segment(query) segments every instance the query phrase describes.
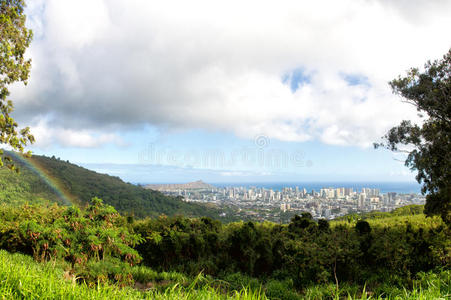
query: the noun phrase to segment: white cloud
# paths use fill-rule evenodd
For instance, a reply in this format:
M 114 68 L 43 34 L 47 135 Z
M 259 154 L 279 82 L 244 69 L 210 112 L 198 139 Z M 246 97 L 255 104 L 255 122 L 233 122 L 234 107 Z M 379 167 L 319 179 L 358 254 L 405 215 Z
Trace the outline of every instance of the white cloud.
M 58 144 L 64 147 L 94 148 L 107 144 L 113 143 L 119 146 L 125 146 L 124 142 L 120 137 L 113 133 L 99 133 L 92 130 L 79 130 L 59 128 L 55 128 L 49 125 L 47 121 L 41 121 L 37 125 L 33 127 L 33 133 L 36 139 L 36 146 L 40 148 L 46 148 L 52 145 Z
M 147 123 L 166 128 L 201 128 L 230 131 L 241 137 L 251 138 L 259 134 L 286 141 L 301 141 L 316 139 L 330 144 L 367 146 L 404 118 L 416 118 L 415 110 L 391 94 L 387 82 L 411 66 L 420 66 L 428 59 L 441 57 L 450 47 L 449 41 L 444 38 L 451 27 L 451 2 L 416 1 L 415 5 L 401 1 L 350 0 L 344 1 L 287 1 L 276 3 L 272 1 L 159 1 L 48 0 L 30 2 L 30 25 L 34 27 L 36 39 L 32 46 L 33 69 L 28 89 L 15 89 L 13 96 L 22 121 L 34 116 L 54 116 L 54 130 L 42 135 L 41 139 L 56 139 L 67 145 L 91 146 L 100 143 L 88 132 Z M 282 79 L 301 68 L 309 79 L 294 92 Z M 346 81 L 343 74 L 365 77 L 365 84 L 353 85 Z M 100 133 L 106 142 L 116 139 Z
M 263 176 L 267 176 L 274 175 L 270 172 L 254 172 L 236 171 L 221 171 L 218 173 L 220 176 L 229 177 L 238 177 Z

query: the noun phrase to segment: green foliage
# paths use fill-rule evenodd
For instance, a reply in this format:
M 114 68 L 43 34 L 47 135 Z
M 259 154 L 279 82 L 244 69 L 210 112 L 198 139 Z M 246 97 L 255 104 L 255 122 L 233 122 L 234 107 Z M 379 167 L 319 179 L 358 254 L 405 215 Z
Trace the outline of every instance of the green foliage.
M 392 215 L 401 216 L 414 215 L 423 214 L 424 210 L 424 206 L 422 205 L 408 205 L 406 206 L 405 206 L 397 208 L 391 212 Z
M 0 186 L 5 186 L 4 191 L 0 190 L 0 200 L 9 199 L 9 203 L 14 200 L 19 203 L 29 202 L 33 203 L 35 199 L 45 199 L 56 202 L 66 204 L 57 192 L 51 189 L 46 181 L 41 178 L 42 173 L 37 173 L 22 161 L 28 161 L 34 165 L 38 166 L 46 176 L 52 179 L 58 190 L 70 195 L 73 201 L 81 206 L 88 204 L 93 197 L 99 197 L 107 204 L 114 206 L 119 212 L 140 218 L 152 216 L 156 217 L 162 214 L 170 215 L 181 214 L 189 216 L 202 216 L 219 217 L 219 209 L 197 204 L 184 202 L 178 198 L 167 196 L 158 191 L 148 190 L 138 186 L 123 182 L 120 178 L 94 172 L 59 159 L 36 155 L 30 158 L 22 159 L 17 153 L 7 152 L 12 157 L 15 165 L 21 168 L 21 174 L 8 174 L 0 169 Z M 20 193 L 14 191 L 16 184 L 20 185 L 22 189 Z
M 343 221 L 347 221 L 349 223 L 355 222 L 359 220 L 380 219 L 393 219 L 394 216 L 405 216 L 422 215 L 424 211 L 424 205 L 409 205 L 400 207 L 390 212 L 386 212 L 374 211 L 357 214 L 351 214 L 336 218 L 332 221 L 335 223 Z
M 180 273 L 174 272 L 157 272 L 147 267 L 143 266 L 136 266 L 131 269 L 132 276 L 135 281 L 143 283 L 147 283 L 152 282 L 152 283 L 171 282 L 177 283 L 186 286 L 189 282 L 188 277 Z
M 363 220 L 359 220 L 356 224 L 355 229 L 356 227 L 356 231 L 360 234 L 358 235 L 362 235 L 369 234 L 371 232 L 371 228 L 369 223 L 368 222 Z
M 132 221 L 119 215 L 113 207 L 103 204 L 102 200 L 94 198 L 89 206 L 83 209 L 53 205 L 15 207 L 4 205 L 0 207 L 0 248 L 28 254 L 38 261 L 51 263 L 61 269 L 72 282 L 100 289 L 112 285 L 123 287 L 133 286 L 140 290 L 148 290 L 151 297 L 197 297 L 201 295 L 219 299 L 230 297 L 249 297 L 260 300 L 266 294 L 269 298 L 294 299 L 304 296 L 313 299 L 332 298 L 336 299 L 349 295 L 354 298 L 387 295 L 421 295 L 424 289 L 432 289 L 422 278 L 426 276 L 430 282 L 440 282 L 441 286 L 434 290 L 435 294 L 444 295 L 444 288 L 449 288 L 449 280 L 436 272 L 440 278 L 432 280 L 431 270 L 449 270 L 451 263 L 451 248 L 450 229 L 437 217 L 426 219 L 423 214 L 414 214 L 417 209 L 407 209 L 393 213 L 390 217 L 351 221 L 315 222 L 309 215 L 295 216 L 287 226 L 266 222 L 262 223 L 244 222 L 224 224 L 209 218 L 193 219 L 178 216 Z M 142 256 L 142 264 L 136 267 Z M 397 216 L 406 213 L 412 214 L 407 216 Z
M 225 282 L 227 282 L 229 291 L 230 290 L 239 290 L 243 288 L 248 288 L 252 290 L 257 290 L 261 288 L 261 284 L 258 279 L 249 276 L 238 272 L 237 273 L 233 273 L 227 274 L 222 278 Z
M 142 240 L 140 236 L 132 233 L 128 228 L 125 218 L 120 216 L 113 207 L 103 204 L 99 198 L 93 198 L 92 203 L 84 211 L 74 207 L 59 207 L 55 205 L 48 207 L 25 205 L 19 208 L 1 207 L 0 214 L 2 222 L 0 226 L 0 248 L 6 249 L 10 251 L 18 251 L 32 255 L 38 261 L 43 261 L 63 259 L 71 264 L 72 268 L 71 272 L 77 273 L 80 278 L 90 282 L 114 280 L 125 283 L 131 280 L 131 273 L 118 272 L 118 270 L 128 270 L 123 266 L 137 264 L 142 259 L 133 247 Z
M 11 172 L 5 168 L 0 168 L 0 203 L 11 205 L 22 205 L 26 203 L 43 204 L 54 202 L 64 205 L 63 201 L 47 183 L 41 178 L 26 168 L 22 168 L 20 173 Z M 17 162 L 15 166 L 18 166 Z
M 330 225 L 328 221 L 324 219 L 320 219 L 319 221 L 318 219 L 318 229 L 321 231 L 329 231 L 330 227 Z
M 22 82 L 26 84 L 28 79 L 31 66 L 31 59 L 26 60 L 24 56 L 26 50 L 30 44 L 32 37 L 32 32 L 25 27 L 26 18 L 24 14 L 25 0 L 2 0 L 0 3 L 0 144 L 6 144 L 16 150 L 23 152 L 26 145 L 34 142 L 34 137 L 32 136 L 28 127 L 18 130 L 18 125 L 11 116 L 13 109 L 13 104 L 11 100 L 7 99 L 10 93 L 7 87 L 16 82 Z M 16 167 L 9 157 L 2 157 L 3 153 L 0 149 L 0 168 L 5 163 L 13 171 Z
M 28 256 L 16 254 L 12 255 L 3 250 L 0 250 L 0 283 L 0 298 L 5 299 L 33 299 L 39 297 L 45 299 L 96 299 L 100 298 L 121 299 L 127 298 L 132 299 L 137 299 L 142 298 L 142 295 L 130 289 L 120 289 L 114 286 L 106 285 L 102 285 L 97 289 L 91 289 L 85 284 L 76 285 L 74 277 L 68 275 L 60 265 L 56 265 L 52 263 L 36 263 Z
M 361 286 L 346 283 L 340 286 L 338 290 L 331 284 L 327 285 L 314 285 L 306 288 L 303 294 L 303 298 L 308 299 L 360 299 L 407 299 L 411 300 L 424 299 L 448 299 L 451 295 L 451 271 L 447 270 L 445 271 L 431 272 L 418 274 L 417 278 L 412 281 L 412 287 L 408 288 L 394 284 L 388 280 L 383 281 L 379 286 L 375 287 L 370 290 L 367 285 Z
M 157 219 L 148 219 L 134 223 L 134 231 L 144 237 L 146 241 L 137 246 L 138 251 L 145 254 L 143 258 L 147 265 L 157 265 L 162 269 L 169 269 L 179 264 L 181 259 L 186 263 L 177 270 L 194 275 L 204 270 L 208 273 L 216 272 L 217 268 L 214 254 L 217 250 L 219 240 L 218 233 L 223 224 L 210 218 L 192 219 L 188 219 L 180 216 L 172 217 L 161 216 Z M 191 263 L 198 262 L 196 266 Z
M 293 288 L 293 282 L 289 280 L 282 281 L 276 280 L 271 280 L 265 284 L 265 294 L 271 299 L 278 299 L 295 300 L 300 298 L 300 296 Z
M 213 276 L 218 276 L 227 281 L 234 282 L 233 276 L 239 276 L 243 282 L 248 282 L 247 277 L 272 278 L 282 281 L 291 280 L 296 288 L 301 289 L 312 284 L 332 282 L 336 285 L 345 282 L 363 284 L 368 280 L 383 281 L 387 272 L 400 279 L 399 286 L 408 284 L 413 275 L 439 267 L 449 267 L 451 260 L 451 243 L 449 230 L 438 218 L 426 219 L 424 215 L 415 214 L 418 209 L 414 207 L 394 212 L 387 217 L 362 220 L 351 222 L 345 221 L 333 222 L 328 226 L 323 222 L 316 223 L 308 216 L 295 216 L 289 225 L 279 225 L 267 222 L 263 223 L 244 222 L 232 223 L 225 225 L 207 219 L 190 219 L 181 217 L 149 219 L 139 221 L 134 224 L 134 230 L 146 239 L 136 248 L 143 258 L 143 263 L 157 270 L 175 270 L 193 275 L 202 271 Z M 406 213 L 413 214 L 409 216 L 397 216 Z
M 58 299 L 179 299 L 183 300 L 206 299 L 233 299 L 254 300 L 267 299 L 262 291 L 258 290 L 243 289 L 236 291 L 231 295 L 224 294 L 215 288 L 208 285 L 204 285 L 198 288 L 195 281 L 191 285 L 184 287 L 176 284 L 161 291 L 157 289 L 151 289 L 144 291 L 127 287 L 118 288 L 120 287 L 106 283 L 99 283 L 95 288 L 91 288 L 87 285 L 83 283 L 77 284 L 74 278 L 66 273 L 61 266 L 50 263 L 36 263 L 30 257 L 18 254 L 10 254 L 0 249 L 0 299 Z
M 383 146 L 393 151 L 404 151 L 399 149 L 400 145 L 407 145 L 415 148 L 410 151 L 405 151 L 409 153 L 405 162 L 406 166 L 418 172 L 416 178 L 418 182 L 423 184 L 422 192 L 426 194 L 425 214 L 430 215 L 440 215 L 445 222 L 451 225 L 451 102 L 451 48 L 443 59 L 432 62 L 427 62 L 422 72 L 416 68 L 410 69 L 405 77 L 400 77 L 390 82 L 393 92 L 403 97 L 403 101 L 414 105 L 421 114 L 427 117 L 421 126 L 405 120 L 399 125 L 391 129 L 384 137 L 386 144 L 375 144 L 375 147 Z
M 254 289 L 249 288 L 236 290 L 232 293 L 227 294 L 216 288 L 211 283 L 199 286 L 195 278 L 189 286 L 179 285 L 172 285 L 162 290 L 151 288 L 145 290 L 126 287 L 121 288 L 107 283 L 101 283 L 93 289 L 83 283 L 76 283 L 76 279 L 65 271 L 63 265 L 51 263 L 38 263 L 33 261 L 31 257 L 19 254 L 11 254 L 0 249 L 0 299 L 7 299 L 147 299 L 257 299 L 267 299 L 266 295 L 271 299 L 406 299 L 448 299 L 451 295 L 451 273 L 448 269 L 436 272 L 419 273 L 412 283 L 412 288 L 399 287 L 387 285 L 379 287 L 378 292 L 368 291 L 367 287 L 361 287 L 357 285 L 342 284 L 337 292 L 333 284 L 317 285 L 308 286 L 301 294 L 295 292 L 292 288 L 292 283 L 285 281 L 271 280 L 266 283 L 265 287 Z

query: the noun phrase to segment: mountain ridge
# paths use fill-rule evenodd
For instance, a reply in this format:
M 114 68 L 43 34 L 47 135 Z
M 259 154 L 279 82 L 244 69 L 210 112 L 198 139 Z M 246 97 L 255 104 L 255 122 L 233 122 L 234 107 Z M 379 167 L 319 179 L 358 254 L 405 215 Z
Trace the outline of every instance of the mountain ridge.
M 139 218 L 156 217 L 162 214 L 170 216 L 180 214 L 194 217 L 207 216 L 215 218 L 219 217 L 219 210 L 214 206 L 184 202 L 182 197 L 167 196 L 158 191 L 143 188 L 123 181 L 118 177 L 99 173 L 58 158 L 37 155 L 27 158 L 18 153 L 5 151 L 5 155 L 10 156 L 20 169 L 20 175 L 5 169 L 1 169 L 0 186 L 0 202 L 14 203 L 14 201 L 22 203 L 47 200 L 51 202 L 57 202 L 61 204 L 69 204 L 67 200 L 63 199 L 60 194 L 68 195 L 72 204 L 80 206 L 88 204 L 93 197 L 99 197 L 106 203 L 116 208 L 119 212 L 135 216 Z M 52 182 L 48 183 L 50 178 Z
M 213 189 L 217 188 L 201 180 L 197 180 L 197 181 L 181 184 L 149 184 L 142 186 L 146 189 L 150 189 L 160 191 L 169 191 L 180 190 L 201 189 Z

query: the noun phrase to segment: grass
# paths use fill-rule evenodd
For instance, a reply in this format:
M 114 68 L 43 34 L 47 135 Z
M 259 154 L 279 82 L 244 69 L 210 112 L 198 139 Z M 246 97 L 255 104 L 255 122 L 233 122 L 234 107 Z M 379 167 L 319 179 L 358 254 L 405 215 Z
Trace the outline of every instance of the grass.
M 337 292 L 334 284 L 317 285 L 306 289 L 303 295 L 306 299 L 310 299 L 314 300 L 318 299 L 346 299 L 377 300 L 381 299 L 392 300 L 402 300 L 400 299 L 415 300 L 419 299 L 422 300 L 430 299 L 439 300 L 451 299 L 451 270 L 443 270 L 432 273 L 420 273 L 417 280 L 414 281 L 412 289 L 400 288 L 387 285 L 380 290 L 378 294 L 368 291 L 365 286 L 362 290 L 360 287 L 353 285 L 342 285 Z
M 0 249 L 0 299 L 118 299 L 192 299 L 247 299 L 252 300 L 267 299 L 263 292 L 260 290 L 255 291 L 243 288 L 242 290 L 236 291 L 231 295 L 222 294 L 213 288 L 205 284 L 196 290 L 196 281 L 192 282 L 188 287 L 184 287 L 178 284 L 169 287 L 163 291 L 153 289 L 143 292 L 129 287 L 123 288 L 107 284 L 100 284 L 94 288 L 90 288 L 85 284 L 76 284 L 75 279 L 65 275 L 64 269 L 59 265 L 51 262 L 45 263 L 37 263 L 31 257 L 20 254 L 12 254 Z
M 165 289 L 151 289 L 144 291 L 128 287 L 122 288 L 109 284 L 100 284 L 92 289 L 85 284 L 76 283 L 76 279 L 67 275 L 64 270 L 64 265 L 52 262 L 42 263 L 35 262 L 31 257 L 20 254 L 12 254 L 0 249 L 0 299 L 175 299 L 212 299 L 247 299 L 251 300 L 268 299 L 263 288 L 257 289 L 246 288 L 227 294 L 205 283 L 207 279 L 201 274 L 187 284 L 187 278 L 177 273 L 159 273 L 141 267 L 136 270 L 136 275 L 140 274 L 142 279 L 166 280 L 181 280 Z M 445 270 L 435 273 L 420 273 L 418 279 L 413 282 L 413 289 L 398 288 L 386 286 L 379 295 L 375 295 L 357 286 L 343 284 L 337 292 L 333 284 L 316 285 L 305 289 L 302 295 L 294 292 L 286 293 L 289 289 L 289 283 L 274 282 L 266 288 L 271 299 L 367 299 L 451 299 L 451 270 Z

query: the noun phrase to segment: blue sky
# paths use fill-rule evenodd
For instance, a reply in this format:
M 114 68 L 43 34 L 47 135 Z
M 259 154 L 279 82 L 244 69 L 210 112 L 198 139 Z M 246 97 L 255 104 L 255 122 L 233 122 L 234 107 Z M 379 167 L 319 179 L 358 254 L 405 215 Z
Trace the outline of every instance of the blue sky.
M 155 129 L 147 128 L 148 134 L 134 133 L 122 136 L 129 142 L 125 145 L 106 145 L 96 148 L 81 148 L 53 147 L 47 151 L 35 151 L 40 154 L 54 155 L 102 173 L 106 173 L 120 177 L 127 181 L 135 183 L 150 183 L 187 182 L 201 179 L 210 182 L 268 182 L 351 181 L 414 181 L 414 174 L 407 169 L 396 154 L 382 149 L 327 145 L 316 141 L 304 142 L 283 142 L 259 135 L 253 140 L 238 138 L 232 134 L 207 132 L 203 130 L 194 130 L 160 135 Z M 263 144 L 256 144 L 263 140 Z
M 402 1 L 286 1 L 284 5 L 263 1 L 172 1 L 160 2 L 88 0 L 30 0 L 27 9 L 27 23 L 34 33 L 34 40 L 27 54 L 32 60 L 31 76 L 27 87 L 20 84 L 11 87 L 11 98 L 16 105 L 14 115 L 21 126 L 30 126 L 38 142 L 29 148 L 37 154 L 54 155 L 98 171 L 115 175 L 132 182 L 183 182 L 201 179 L 208 182 L 307 181 L 414 181 L 414 175 L 399 161 L 402 157 L 384 150 L 374 150 L 372 146 L 390 128 L 405 119 L 421 122 L 414 108 L 392 94 L 388 82 L 409 68 L 421 66 L 429 59 L 440 58 L 449 48 L 449 41 L 443 39 L 451 25 L 451 2 L 416 0 L 415 5 Z

